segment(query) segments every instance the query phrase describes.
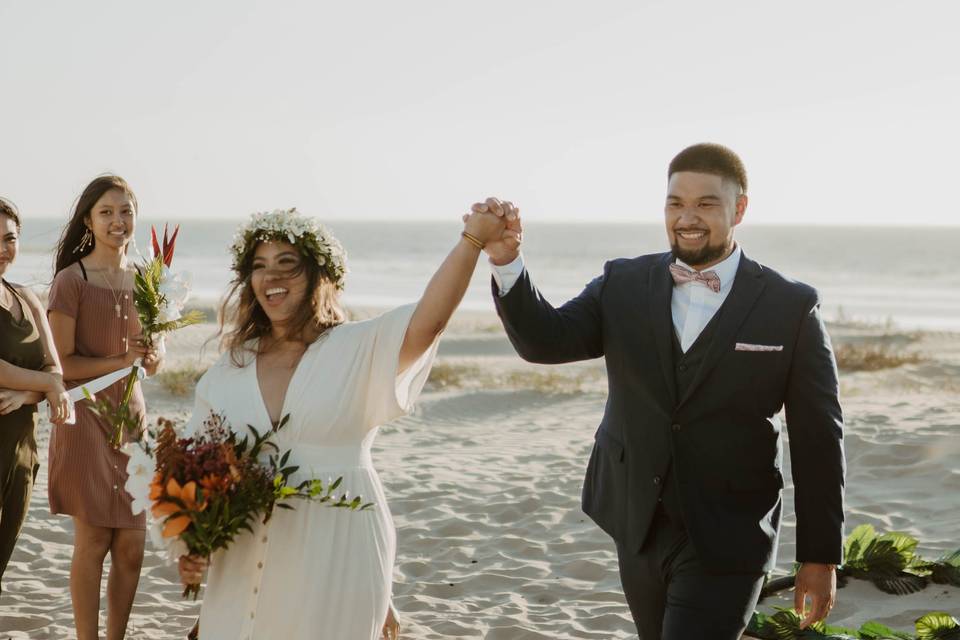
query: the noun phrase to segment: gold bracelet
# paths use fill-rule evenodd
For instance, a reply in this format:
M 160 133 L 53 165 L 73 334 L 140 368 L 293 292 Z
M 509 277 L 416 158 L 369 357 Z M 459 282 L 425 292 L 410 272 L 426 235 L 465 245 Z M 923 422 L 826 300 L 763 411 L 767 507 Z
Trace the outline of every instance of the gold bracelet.
M 484 246 L 484 243 L 474 236 L 470 234 L 465 231 L 463 231 L 461 235 L 470 243 L 480 250 L 483 250 Z

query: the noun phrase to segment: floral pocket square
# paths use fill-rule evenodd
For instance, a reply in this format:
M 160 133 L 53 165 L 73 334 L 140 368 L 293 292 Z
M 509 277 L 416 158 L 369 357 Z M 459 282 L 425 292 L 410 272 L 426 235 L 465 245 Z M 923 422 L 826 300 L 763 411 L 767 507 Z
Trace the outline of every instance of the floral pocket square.
M 783 350 L 783 345 L 767 345 L 744 343 L 736 343 L 735 347 L 735 351 L 769 352 L 779 352 Z

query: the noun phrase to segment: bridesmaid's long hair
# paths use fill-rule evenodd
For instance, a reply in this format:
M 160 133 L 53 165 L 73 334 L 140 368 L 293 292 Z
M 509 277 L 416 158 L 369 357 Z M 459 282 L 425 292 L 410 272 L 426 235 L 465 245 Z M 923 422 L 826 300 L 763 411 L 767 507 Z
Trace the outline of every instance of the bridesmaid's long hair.
M 248 342 L 271 334 L 271 322 L 257 301 L 251 283 L 252 267 L 255 251 L 251 250 L 232 281 L 229 289 L 221 304 L 219 312 L 219 335 L 222 348 L 229 350 L 232 364 L 240 368 L 249 362 L 247 356 L 257 354 Z M 341 305 L 337 286 L 330 281 L 315 260 L 304 255 L 294 277 L 304 273 L 307 279 L 305 304 L 300 305 L 297 311 L 290 321 L 289 335 L 303 335 L 312 329 L 321 333 L 346 321 L 346 315 Z
M 75 203 L 71 217 L 61 235 L 55 252 L 54 275 L 89 254 L 93 251 L 95 241 L 91 241 L 84 249 L 78 249 L 87 230 L 85 223 L 90 218 L 92 209 L 96 203 L 103 195 L 112 190 L 120 190 L 132 200 L 134 205 L 134 213 L 138 210 L 137 199 L 127 182 L 119 176 L 107 174 L 99 176 L 89 183 Z

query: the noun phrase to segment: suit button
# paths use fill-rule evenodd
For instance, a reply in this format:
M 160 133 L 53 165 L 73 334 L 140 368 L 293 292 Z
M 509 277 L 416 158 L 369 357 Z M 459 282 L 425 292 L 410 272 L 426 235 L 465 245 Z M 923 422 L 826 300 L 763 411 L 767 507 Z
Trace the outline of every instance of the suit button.
M 671 425 L 671 429 L 675 432 L 679 432 L 681 429 L 681 425 L 677 423 L 675 423 Z
M 684 372 L 688 369 L 687 365 L 683 364 L 682 363 L 679 367 L 680 372 Z
M 661 477 L 659 476 L 654 476 L 653 480 L 653 484 L 655 485 L 659 485 L 661 482 Z

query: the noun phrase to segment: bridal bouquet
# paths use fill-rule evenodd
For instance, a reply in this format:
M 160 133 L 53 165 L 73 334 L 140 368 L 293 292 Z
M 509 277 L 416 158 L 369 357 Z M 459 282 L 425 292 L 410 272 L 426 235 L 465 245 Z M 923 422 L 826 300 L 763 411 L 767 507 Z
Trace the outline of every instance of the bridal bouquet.
M 183 555 L 208 557 L 218 550 L 227 548 L 241 531 L 251 532 L 255 520 L 269 521 L 274 508 L 293 509 L 288 501 L 297 498 L 350 510 L 368 510 L 374 503 L 364 503 L 359 495 L 348 499 L 348 493 L 335 494 L 342 481 L 342 477 L 324 484 L 320 479 L 305 480 L 296 485 L 290 484 L 290 477 L 299 467 L 287 465 L 290 451 L 282 453 L 271 438 L 288 422 L 289 415 L 284 417 L 277 428 L 262 435 L 248 424 L 250 435 L 240 438 L 220 415 L 211 413 L 196 436 L 184 438 L 179 437 L 172 422 L 161 418 L 153 445 L 148 438 L 138 443 L 129 443 L 124 449 L 130 456 L 126 489 L 133 498 L 133 513 L 150 508 L 154 521 L 150 529 L 154 544 L 164 549 L 173 562 Z M 185 587 L 183 596 L 196 598 L 200 590 L 199 583 Z
M 179 224 L 170 236 L 165 224 L 162 245 L 158 240 L 156 229 L 151 226 L 151 257 L 146 260 L 135 276 L 133 296 L 146 346 L 163 348 L 162 335 L 167 333 L 204 320 L 204 314 L 196 310 L 184 314 L 180 313 L 189 295 L 190 283 L 188 274 L 171 272 L 175 244 L 179 229 Z M 112 445 L 117 448 L 121 446 L 124 433 L 136 433 L 139 429 L 139 421 L 129 412 L 129 402 L 142 365 L 139 359 L 133 366 L 129 375 L 119 405 L 115 406 L 107 399 L 97 399 L 91 394 L 86 394 L 95 412 L 109 421 L 114 428 L 110 440 Z

